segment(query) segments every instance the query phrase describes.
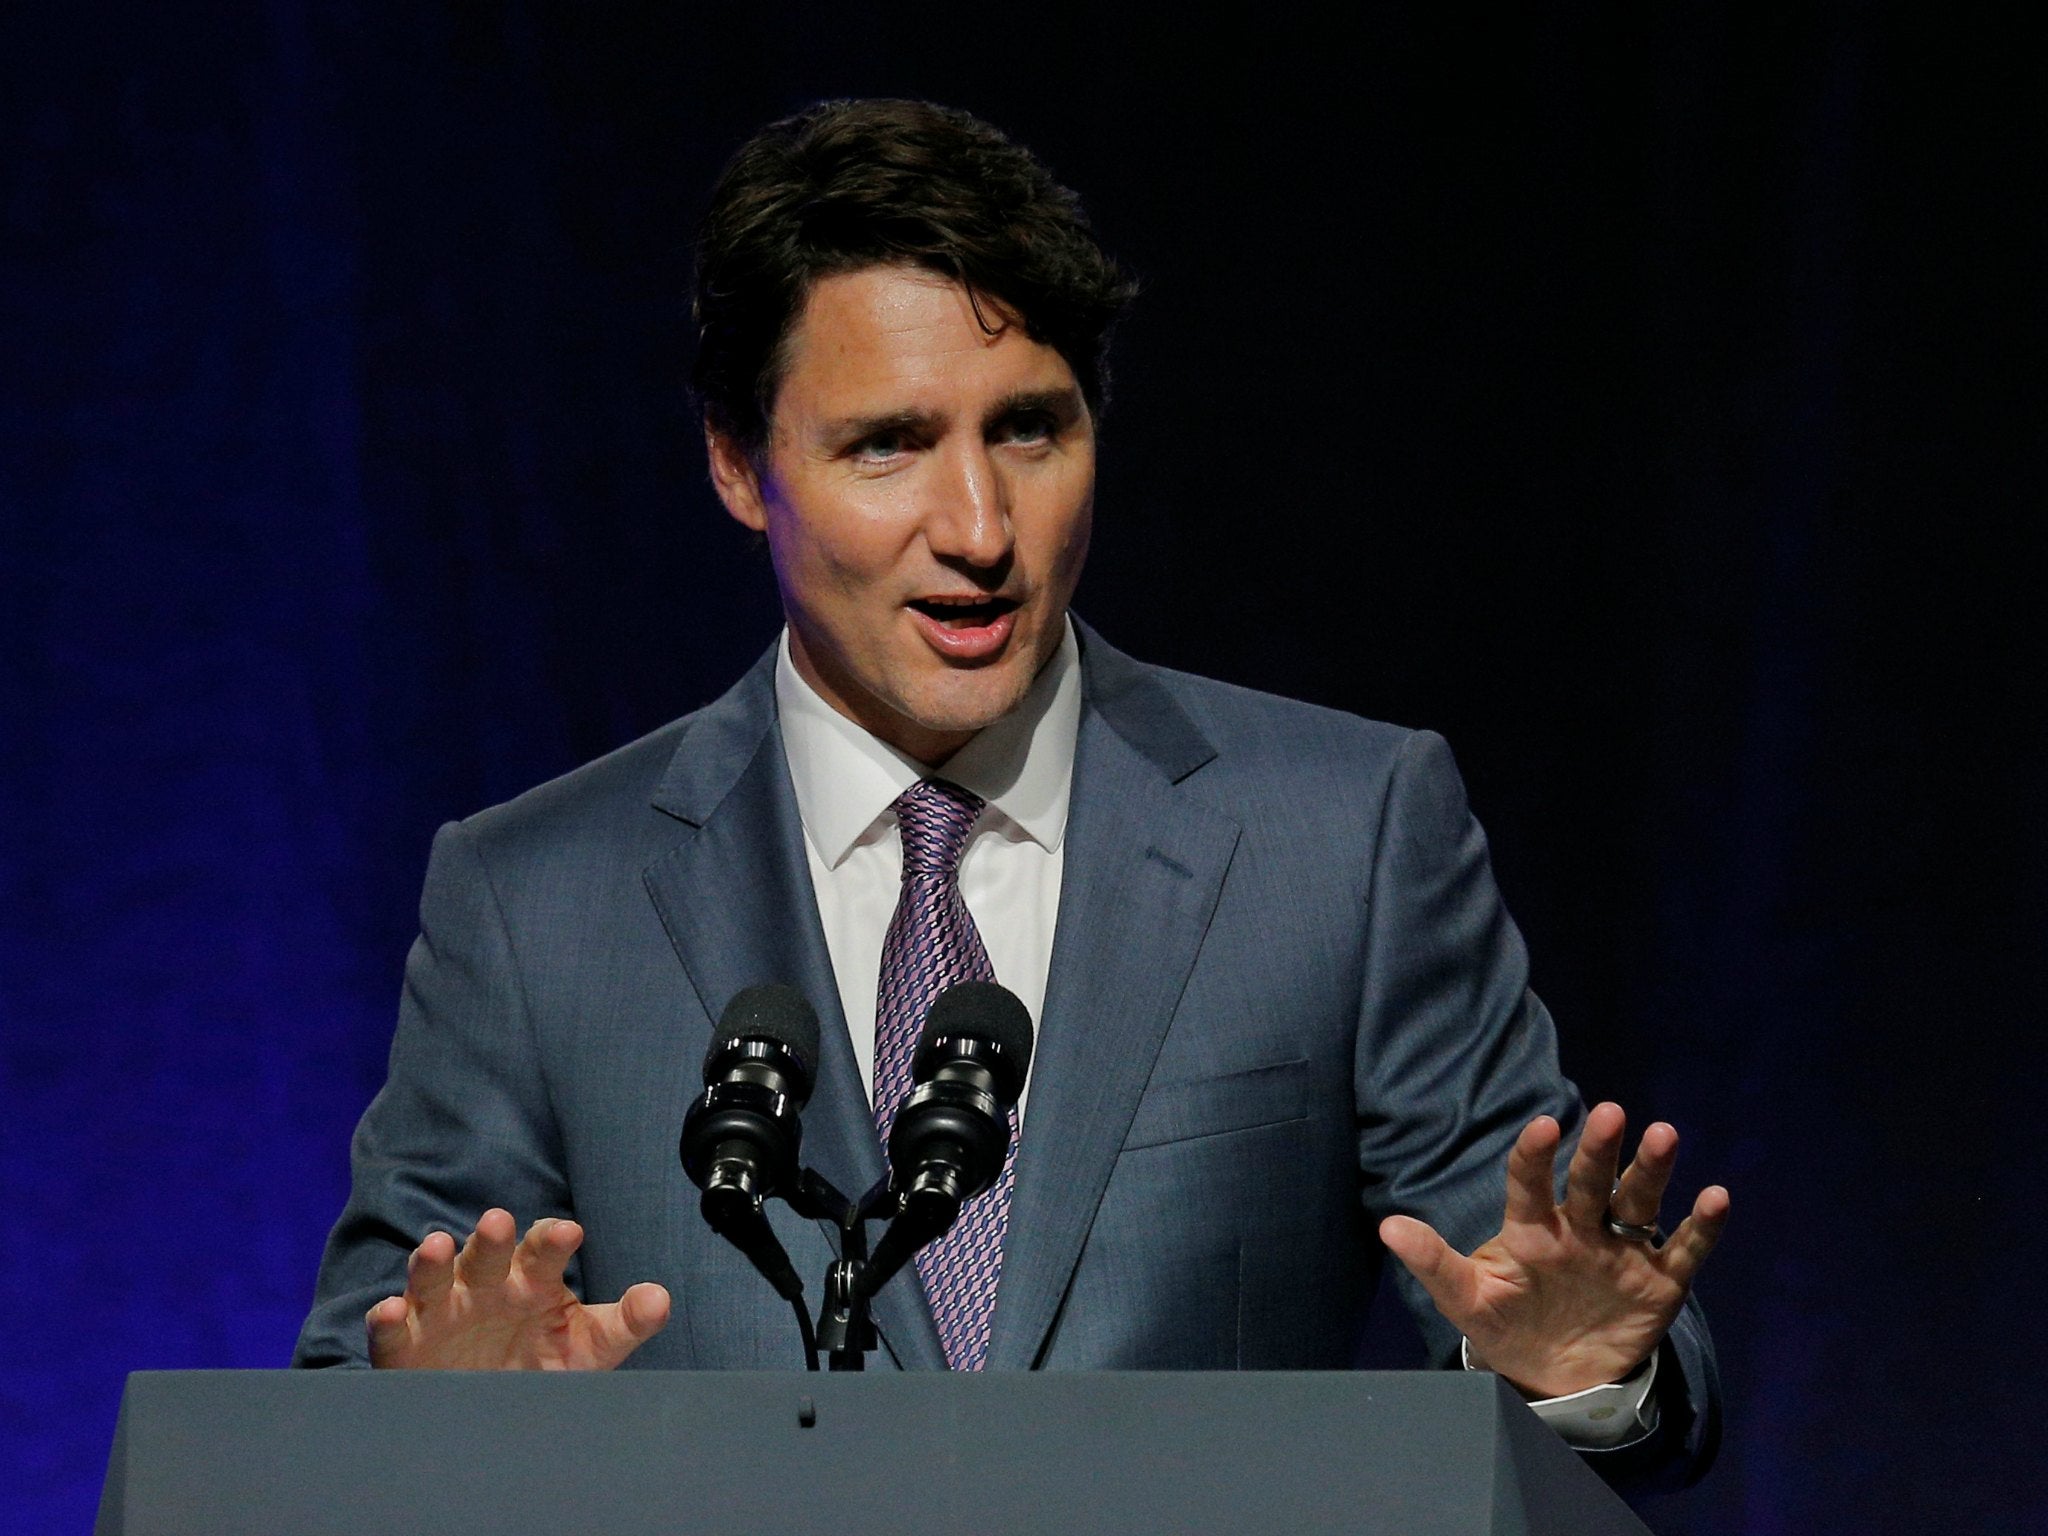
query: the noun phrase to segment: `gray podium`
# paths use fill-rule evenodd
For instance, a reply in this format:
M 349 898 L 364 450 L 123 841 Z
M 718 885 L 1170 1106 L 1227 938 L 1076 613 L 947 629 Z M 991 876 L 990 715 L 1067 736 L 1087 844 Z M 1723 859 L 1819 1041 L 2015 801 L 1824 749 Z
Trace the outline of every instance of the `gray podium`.
M 890 1533 L 1120 1533 L 1504 1533 L 1641 1536 L 1646 1527 L 1493 1376 L 1451 1373 L 734 1374 L 722 1373 L 511 1374 L 225 1371 L 134 1373 L 127 1383 L 96 1528 L 100 1536 L 297 1536 L 423 1532 L 560 1533 Z

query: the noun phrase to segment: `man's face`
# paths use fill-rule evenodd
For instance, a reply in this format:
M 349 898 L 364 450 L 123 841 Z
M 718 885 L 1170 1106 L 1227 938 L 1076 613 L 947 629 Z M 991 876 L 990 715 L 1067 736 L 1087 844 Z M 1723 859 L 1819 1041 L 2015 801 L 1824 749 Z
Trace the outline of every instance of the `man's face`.
M 1094 428 L 1072 370 L 1055 349 L 1033 340 L 1015 322 L 987 335 L 962 284 L 913 267 L 878 266 L 817 281 L 787 340 L 787 364 L 759 465 L 727 438 L 709 434 L 713 481 L 732 516 L 767 536 L 799 673 L 840 712 L 923 763 L 936 764 L 1017 705 L 1060 643 L 1066 611 L 1087 551 L 1094 481 Z M 992 324 L 1006 318 L 985 296 L 980 305 Z

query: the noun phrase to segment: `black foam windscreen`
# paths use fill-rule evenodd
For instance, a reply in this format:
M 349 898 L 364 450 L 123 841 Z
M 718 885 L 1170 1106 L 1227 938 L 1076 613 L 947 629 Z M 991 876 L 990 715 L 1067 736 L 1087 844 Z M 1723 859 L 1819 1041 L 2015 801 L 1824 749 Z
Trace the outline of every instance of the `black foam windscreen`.
M 988 1063 L 1001 1079 L 1001 1094 L 1006 1104 L 1013 1104 L 1021 1092 L 1033 1053 L 1034 1031 L 1027 1009 L 1013 993 L 995 982 L 962 982 L 942 992 L 932 1005 L 916 1054 L 920 1061 L 928 1058 L 938 1041 L 948 1038 L 972 1038 L 991 1043 L 999 1049 L 995 1061 Z
M 725 1008 L 706 1054 L 705 1069 L 707 1077 L 716 1070 L 715 1064 L 739 1040 L 768 1041 L 780 1045 L 799 1060 L 805 1077 L 797 1097 L 808 1098 L 819 1050 L 820 1025 L 814 1009 L 800 990 L 786 984 L 772 983 L 750 986 L 734 996 Z

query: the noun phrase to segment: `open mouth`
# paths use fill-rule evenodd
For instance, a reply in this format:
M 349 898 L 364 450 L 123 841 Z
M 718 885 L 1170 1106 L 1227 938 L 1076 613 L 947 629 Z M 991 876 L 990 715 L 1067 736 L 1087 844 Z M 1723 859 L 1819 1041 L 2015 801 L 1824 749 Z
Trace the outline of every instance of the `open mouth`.
M 907 606 L 948 629 L 961 630 L 985 628 L 1019 607 L 1018 600 L 1001 597 L 977 598 L 947 598 L 931 597 L 911 600 Z

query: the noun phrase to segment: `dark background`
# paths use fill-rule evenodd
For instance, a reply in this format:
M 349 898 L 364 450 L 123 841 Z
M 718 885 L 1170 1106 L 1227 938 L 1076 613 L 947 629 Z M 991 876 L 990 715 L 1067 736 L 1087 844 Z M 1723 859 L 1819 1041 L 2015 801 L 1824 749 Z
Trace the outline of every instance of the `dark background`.
M 2044 542 L 2030 472 L 2042 437 L 2037 250 L 2022 247 L 2044 168 L 2025 154 L 2034 35 L 1938 11 L 1799 4 L 1746 20 L 1714 6 L 1373 6 L 1337 24 L 1268 4 L 1227 25 L 1066 7 L 216 3 L 7 7 L 0 15 L 0 1227 L 0 1529 L 85 1529 L 128 1369 L 281 1365 L 344 1189 L 347 1132 L 378 1082 L 430 832 L 712 698 L 768 642 L 777 620 L 763 560 L 715 507 L 683 388 L 690 227 L 718 165 L 758 124 L 827 94 L 922 94 L 980 111 L 1046 156 L 1149 290 L 1122 336 L 1083 611 L 1117 644 L 1148 658 L 1446 733 L 1457 749 L 1580 1085 L 1680 1125 L 1683 1185 L 1730 1184 L 1735 1224 L 1701 1285 L 1722 1348 L 1729 1442 L 1703 1486 L 1645 1509 L 1662 1532 L 2015 1531 L 2048 1522 L 2038 1111 L 2048 776 L 2034 626 Z

